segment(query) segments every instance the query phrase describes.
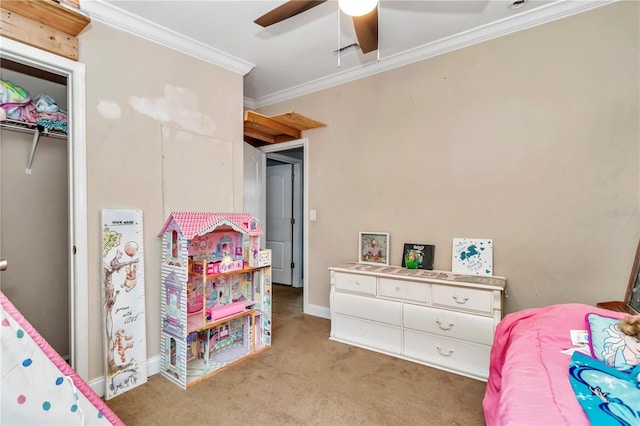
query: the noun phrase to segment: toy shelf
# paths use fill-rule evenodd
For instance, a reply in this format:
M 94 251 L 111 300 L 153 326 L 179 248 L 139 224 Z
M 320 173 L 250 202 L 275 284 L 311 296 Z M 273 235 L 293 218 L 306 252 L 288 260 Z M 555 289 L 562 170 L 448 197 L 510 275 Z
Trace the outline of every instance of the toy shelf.
M 219 318 L 213 321 L 209 321 L 203 324 L 202 319 L 202 312 L 199 312 L 192 314 L 188 317 L 187 324 L 188 326 L 187 333 L 201 331 L 215 327 L 222 323 L 238 318 L 248 315 L 254 315 L 256 311 L 254 309 L 250 309 L 231 315 Z
M 271 266 L 247 267 L 241 269 L 215 274 L 205 274 L 201 272 L 197 272 L 193 270 L 193 266 L 197 264 L 201 264 L 204 262 L 198 261 L 199 262 L 189 261 L 189 275 L 196 277 L 203 278 L 213 278 L 232 275 L 250 273 L 254 272 Z M 205 266 L 206 268 L 206 261 Z

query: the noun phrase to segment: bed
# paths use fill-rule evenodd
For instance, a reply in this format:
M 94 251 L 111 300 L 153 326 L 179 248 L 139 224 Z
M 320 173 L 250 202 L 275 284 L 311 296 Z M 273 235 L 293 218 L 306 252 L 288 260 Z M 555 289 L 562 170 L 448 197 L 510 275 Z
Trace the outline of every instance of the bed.
M 631 391 L 637 392 L 631 397 L 630 422 L 614 424 L 629 424 L 640 425 L 640 401 L 637 375 L 620 372 L 593 358 L 592 354 L 586 355 L 581 353 L 569 354 L 561 352 L 573 346 L 569 330 L 589 330 L 598 328 L 588 326 L 593 318 L 616 322 L 626 314 L 580 304 L 559 304 L 541 308 L 525 309 L 508 315 L 498 324 L 490 356 L 490 369 L 483 405 L 486 425 L 578 425 L 601 424 L 593 420 L 592 414 L 586 415 L 582 400 L 594 396 L 585 394 L 577 387 L 585 385 L 580 383 L 580 363 L 591 362 L 609 369 L 617 377 L 610 380 L 629 380 Z M 602 398 L 594 402 L 607 409 L 611 405 L 602 402 L 607 395 L 596 395 Z M 592 344 L 601 337 L 589 334 Z M 601 391 L 597 386 L 584 388 L 592 391 Z M 621 382 L 625 387 L 628 382 Z
M 119 426 L 124 424 L 90 387 L 64 360 L 29 323 L 2 292 L 0 294 L 0 425 L 114 425 Z

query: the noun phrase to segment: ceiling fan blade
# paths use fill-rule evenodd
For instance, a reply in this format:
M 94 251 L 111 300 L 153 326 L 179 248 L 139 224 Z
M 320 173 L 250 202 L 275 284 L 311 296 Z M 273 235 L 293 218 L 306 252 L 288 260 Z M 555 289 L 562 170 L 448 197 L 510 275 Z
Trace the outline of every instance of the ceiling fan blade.
M 325 2 L 327 0 L 314 0 L 310 1 L 302 0 L 289 0 L 289 1 L 261 16 L 254 21 L 257 24 L 263 27 L 267 27 L 274 24 L 292 17 L 312 8 Z
M 367 53 L 378 49 L 378 7 L 376 6 L 370 13 L 360 16 L 353 16 L 353 21 L 356 34 L 358 41 L 363 53 Z

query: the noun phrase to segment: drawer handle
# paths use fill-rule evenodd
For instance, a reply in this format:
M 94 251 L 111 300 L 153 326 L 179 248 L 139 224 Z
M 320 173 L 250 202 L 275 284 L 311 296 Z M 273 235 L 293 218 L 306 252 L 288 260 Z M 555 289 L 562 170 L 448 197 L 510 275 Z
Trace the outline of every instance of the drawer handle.
M 439 319 L 436 319 L 436 322 L 440 329 L 445 330 L 449 330 L 453 327 L 454 323 L 450 323 L 446 326 L 443 326 L 442 323 Z
M 454 352 L 453 350 L 449 350 L 448 353 L 444 353 L 439 345 L 436 346 L 436 347 L 440 355 L 447 357 L 451 356 Z
M 464 298 L 461 298 L 457 295 L 453 295 L 452 297 L 456 303 L 461 304 L 465 304 L 469 299 L 469 297 L 468 296 L 464 296 Z

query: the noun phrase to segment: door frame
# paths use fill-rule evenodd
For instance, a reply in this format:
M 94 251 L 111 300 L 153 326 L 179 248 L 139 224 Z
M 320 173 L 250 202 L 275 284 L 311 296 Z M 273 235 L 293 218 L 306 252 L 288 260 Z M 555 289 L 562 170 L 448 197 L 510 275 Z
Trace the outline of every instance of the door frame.
M 300 147 L 303 147 L 303 160 L 302 164 L 303 174 L 303 205 L 302 209 L 303 241 L 303 254 L 302 258 L 303 266 L 302 270 L 303 276 L 303 313 L 307 312 L 309 289 L 309 242 L 308 233 L 309 229 L 308 216 L 308 204 L 309 180 L 308 176 L 309 170 L 309 148 L 308 139 L 304 138 L 298 140 L 270 145 L 261 146 L 257 148 L 265 154 L 265 160 L 267 154 L 274 153 Z M 266 205 L 266 165 L 263 172 L 262 185 L 265 202 Z M 264 209 L 266 216 L 266 206 L 265 204 Z
M 67 161 L 69 180 L 68 184 L 69 212 L 69 254 L 68 252 L 70 312 L 70 361 L 73 368 L 82 378 L 88 381 L 89 364 L 88 353 L 88 280 L 87 203 L 86 154 L 86 96 L 85 65 L 7 38 L 0 36 L 0 57 L 9 60 L 67 77 L 68 116 Z

